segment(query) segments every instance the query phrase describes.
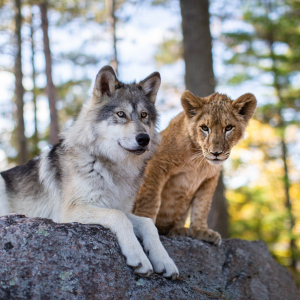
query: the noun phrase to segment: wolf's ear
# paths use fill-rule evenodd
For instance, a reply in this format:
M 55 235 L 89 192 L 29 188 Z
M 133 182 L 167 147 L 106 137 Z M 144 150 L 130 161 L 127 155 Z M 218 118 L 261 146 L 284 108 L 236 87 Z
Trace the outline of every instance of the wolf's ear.
M 118 80 L 114 71 L 112 67 L 107 65 L 102 68 L 101 68 L 96 77 L 95 83 L 93 91 L 93 94 L 97 101 L 99 101 L 103 96 L 110 97 L 115 93 L 115 87 L 118 82 Z
M 185 113 L 189 118 L 193 117 L 199 109 L 203 106 L 203 102 L 202 98 L 196 96 L 192 93 L 189 91 L 187 90 L 182 94 L 181 99 L 181 103 Z
M 256 99 L 254 95 L 250 93 L 246 93 L 235 100 L 233 101 L 232 105 L 234 109 L 235 109 L 239 116 L 243 118 L 245 122 L 248 122 L 251 118 L 253 115 L 256 108 L 257 103 Z
M 144 93 L 153 104 L 154 104 L 156 100 L 156 96 L 160 86 L 161 82 L 161 78 L 159 73 L 157 72 L 155 72 L 151 74 L 143 80 L 138 83 L 138 87 L 139 85 L 142 89 Z

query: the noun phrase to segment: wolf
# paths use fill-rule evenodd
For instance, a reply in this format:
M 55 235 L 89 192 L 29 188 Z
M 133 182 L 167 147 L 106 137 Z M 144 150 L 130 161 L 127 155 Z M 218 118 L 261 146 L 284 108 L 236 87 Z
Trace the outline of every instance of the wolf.
M 164 248 L 160 241 L 157 229 L 151 219 L 136 216 L 131 213 L 147 162 L 155 152 L 159 144 L 160 138 L 156 130 L 157 116 L 155 105 L 156 96 L 161 83 L 160 74 L 156 71 L 138 83 L 125 84 L 119 81 L 112 67 L 106 65 L 97 74 L 91 99 L 86 102 L 72 126 L 61 134 L 59 143 L 51 148 L 43 151 L 36 157 L 23 166 L 19 166 L 0 173 L 0 215 L 15 213 L 24 214 L 29 217 L 49 218 L 58 223 L 75 222 L 86 224 L 99 224 L 111 230 L 116 236 L 123 254 L 128 265 L 134 268 L 134 273 L 147 277 L 154 271 L 174 280 L 179 274 L 176 266 Z M 144 247 L 144 252 L 138 239 L 140 239 Z

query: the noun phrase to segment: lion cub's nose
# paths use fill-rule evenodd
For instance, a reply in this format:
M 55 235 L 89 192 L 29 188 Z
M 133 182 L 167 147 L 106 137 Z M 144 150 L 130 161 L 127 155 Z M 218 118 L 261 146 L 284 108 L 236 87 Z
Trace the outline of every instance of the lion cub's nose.
M 217 157 L 218 156 L 224 151 L 218 152 L 212 152 L 210 151 L 211 154 Z
M 139 145 L 142 146 L 147 146 L 149 144 L 150 138 L 148 134 L 140 134 L 136 136 L 136 140 Z

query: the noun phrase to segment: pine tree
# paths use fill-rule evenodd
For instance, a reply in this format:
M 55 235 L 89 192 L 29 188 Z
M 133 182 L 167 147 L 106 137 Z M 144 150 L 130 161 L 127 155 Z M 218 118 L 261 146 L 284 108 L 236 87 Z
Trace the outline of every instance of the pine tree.
M 284 191 L 285 203 L 287 212 L 290 235 L 290 264 L 292 268 L 296 269 L 297 255 L 297 248 L 295 242 L 295 230 L 294 232 L 295 218 L 293 212 L 290 191 L 291 183 L 289 173 L 289 147 L 286 140 L 286 129 L 298 119 L 296 109 L 296 102 L 299 97 L 299 93 L 293 83 L 293 77 L 299 73 L 300 49 L 300 19 L 296 17 L 298 13 L 300 6 L 298 1 L 292 0 L 281 1 L 269 0 L 262 1 L 254 0 L 249 2 L 243 13 L 244 22 L 248 25 L 224 34 L 225 41 L 232 53 L 232 57 L 227 60 L 227 64 L 240 66 L 241 72 L 230 78 L 229 83 L 239 83 L 252 80 L 260 81 L 267 86 L 271 86 L 273 90 L 273 97 L 274 101 L 262 106 L 258 111 L 257 118 L 261 121 L 269 124 L 276 128 L 277 135 L 279 139 L 279 143 L 280 155 L 283 162 L 283 172 L 282 185 L 281 187 Z M 285 118 L 286 113 L 294 110 L 294 117 Z
M 18 151 L 19 155 L 18 156 L 18 164 L 25 164 L 27 161 L 27 143 L 25 133 L 24 115 L 23 117 L 24 109 L 23 110 L 24 105 L 24 89 L 22 81 L 23 77 L 22 64 L 22 40 L 21 31 L 22 23 L 21 4 L 21 0 L 15 0 L 15 7 L 16 11 L 15 18 L 15 34 L 17 42 L 16 48 L 15 65 L 15 90 L 17 109 L 17 120 L 18 146 L 19 144 Z
M 36 52 L 35 47 L 35 41 L 34 37 L 36 29 L 34 25 L 34 17 L 35 17 L 31 7 L 30 20 L 29 19 L 30 27 L 30 34 L 31 54 L 32 76 L 32 82 L 33 86 L 32 91 L 32 99 L 34 111 L 34 132 L 32 138 L 32 146 L 31 153 L 33 157 L 37 155 L 38 155 L 39 151 L 38 145 L 39 139 L 38 129 L 37 110 L 37 94 L 36 77 L 35 56 Z
M 59 139 L 58 134 L 59 136 L 59 131 L 58 118 L 56 106 L 56 91 L 55 87 L 53 83 L 52 74 L 52 58 L 51 54 L 49 37 L 48 32 L 48 18 L 47 14 L 48 10 L 48 1 L 46 0 L 40 3 L 41 19 L 42 20 L 41 25 L 43 33 L 44 54 L 45 54 L 46 69 L 45 71 L 47 79 L 47 92 L 49 104 L 50 114 L 50 141 L 53 145 L 57 143 Z

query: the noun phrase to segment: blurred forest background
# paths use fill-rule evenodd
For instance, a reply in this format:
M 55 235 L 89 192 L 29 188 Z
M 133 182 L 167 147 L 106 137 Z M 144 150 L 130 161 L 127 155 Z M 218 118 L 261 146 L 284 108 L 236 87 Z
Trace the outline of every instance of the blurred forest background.
M 233 100 L 245 92 L 253 92 L 258 100 L 258 108 L 244 139 L 232 152 L 231 159 L 224 164 L 223 175 L 218 184 L 209 218 L 210 226 L 218 230 L 225 237 L 236 237 L 250 240 L 259 239 L 264 241 L 277 261 L 290 269 L 299 284 L 300 280 L 300 122 L 300 2 L 296 0 L 155 0 L 64 0 L 60 1 L 0 0 L 0 171 L 18 164 L 22 164 L 39 153 L 44 148 L 57 142 L 59 131 L 70 124 L 83 102 L 91 93 L 91 85 L 100 67 L 110 63 L 116 70 L 120 80 L 127 82 L 142 79 L 157 69 L 162 75 L 162 83 L 157 102 L 157 106 L 161 116 L 160 129 L 164 129 L 172 117 L 181 111 L 180 95 L 186 88 L 200 96 L 206 96 L 216 91 L 228 94 Z

